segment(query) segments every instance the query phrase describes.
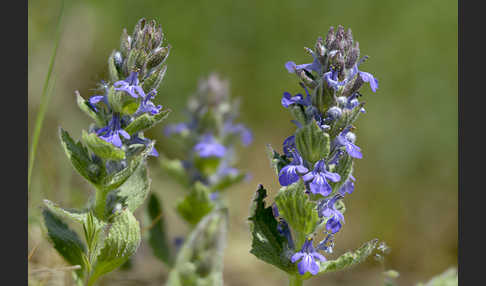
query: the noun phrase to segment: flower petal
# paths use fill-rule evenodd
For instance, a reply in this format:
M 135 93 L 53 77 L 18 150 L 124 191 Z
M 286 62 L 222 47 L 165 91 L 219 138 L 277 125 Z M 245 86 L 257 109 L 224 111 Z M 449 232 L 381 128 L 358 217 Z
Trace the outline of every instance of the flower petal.
M 300 259 L 304 256 L 304 253 L 300 252 L 298 252 L 294 254 L 291 258 L 291 262 L 294 263 Z
M 283 186 L 287 186 L 298 181 L 299 180 L 299 176 L 296 172 L 296 166 L 294 165 L 288 165 L 284 167 L 280 170 L 279 177 L 279 183 Z
M 300 263 L 299 261 L 298 267 L 299 273 L 302 275 L 306 273 L 311 267 L 311 263 L 313 262 L 313 258 L 309 255 L 308 254 L 304 254 L 304 256 Z
M 294 73 L 296 68 L 296 66 L 295 62 L 291 61 L 289 61 L 285 64 L 285 67 L 288 71 L 290 73 Z

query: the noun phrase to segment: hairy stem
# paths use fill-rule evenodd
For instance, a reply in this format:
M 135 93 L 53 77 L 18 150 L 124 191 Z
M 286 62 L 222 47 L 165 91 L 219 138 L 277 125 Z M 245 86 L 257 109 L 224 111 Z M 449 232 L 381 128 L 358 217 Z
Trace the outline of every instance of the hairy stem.
M 101 189 L 97 189 L 96 192 L 95 203 L 94 208 L 94 212 L 96 216 L 99 220 L 104 220 L 105 216 L 106 201 L 108 193 L 108 191 Z

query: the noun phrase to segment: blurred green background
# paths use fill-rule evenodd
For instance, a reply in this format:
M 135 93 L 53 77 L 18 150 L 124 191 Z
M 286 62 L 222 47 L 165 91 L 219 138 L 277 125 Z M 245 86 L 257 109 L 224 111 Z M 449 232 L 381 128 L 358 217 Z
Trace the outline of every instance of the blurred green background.
M 165 124 L 183 120 L 186 100 L 196 89 L 199 78 L 215 71 L 230 80 L 232 96 L 242 98 L 240 120 L 254 131 L 254 144 L 241 151 L 240 167 L 252 173 L 252 179 L 237 186 L 227 193 L 231 224 L 225 256 L 225 285 L 287 285 L 285 274 L 249 255 L 250 237 L 246 220 L 250 201 L 259 182 L 269 189 L 271 200 L 278 190 L 278 182 L 264 152 L 267 143 L 280 150 L 282 141 L 294 130 L 290 115 L 279 103 L 283 91 L 300 92 L 296 77 L 285 70 L 284 63 L 289 60 L 301 63 L 312 61 L 302 47 L 313 47 L 318 36 L 325 36 L 330 26 L 341 24 L 352 29 L 355 40 L 359 41 L 362 55 L 368 54 L 371 58 L 360 67 L 379 78 L 380 88 L 375 96 L 366 85 L 363 91 L 367 112 L 357 123 L 358 143 L 365 155 L 355 166 L 356 190 L 347 200 L 346 224 L 336 239 L 335 256 L 376 237 L 387 242 L 392 251 L 385 259 L 385 267 L 400 271 L 399 285 L 410 285 L 423 281 L 457 263 L 458 222 L 457 115 L 457 1 L 444 0 L 376 1 L 263 1 L 259 0 L 229 1 L 220 0 L 208 1 L 66 1 L 62 35 L 54 70 L 56 79 L 39 143 L 29 200 L 29 250 L 36 248 L 29 262 L 30 269 L 63 266 L 63 262 L 43 236 L 40 224 L 40 208 L 44 197 L 68 207 L 82 207 L 91 190 L 66 159 L 57 136 L 59 125 L 68 130 L 76 139 L 91 121 L 76 107 L 74 91 L 79 90 L 84 97 L 93 96 L 93 89 L 100 80 L 107 79 L 107 59 L 112 50 L 118 47 L 122 28 L 131 31 L 140 17 L 153 18 L 160 22 L 172 49 L 168 61 L 168 70 L 156 101 L 173 110 Z M 57 18 L 61 5 L 59 0 L 30 1 L 28 5 L 28 90 L 29 147 L 54 40 Z M 110 274 L 103 280 L 103 285 L 161 285 L 166 276 L 166 267 L 152 256 L 146 244 L 142 244 L 131 269 Z M 173 212 L 174 202 L 183 190 L 160 169 L 155 158 L 150 160 L 153 191 L 161 196 L 168 213 L 170 236 L 184 235 L 187 229 Z M 369 258 L 365 263 L 351 270 L 314 279 L 307 285 L 382 285 L 382 265 Z M 64 285 L 66 274 L 53 272 L 47 275 L 31 275 L 30 279 L 48 285 Z M 173 149 L 162 133 L 163 125 L 147 134 L 157 140 L 157 149 L 171 156 Z

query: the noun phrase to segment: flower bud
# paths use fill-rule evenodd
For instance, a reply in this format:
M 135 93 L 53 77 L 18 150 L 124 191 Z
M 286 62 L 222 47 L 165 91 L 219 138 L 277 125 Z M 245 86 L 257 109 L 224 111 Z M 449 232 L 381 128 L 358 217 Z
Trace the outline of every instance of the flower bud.
M 148 58 L 147 63 L 147 69 L 150 69 L 157 66 L 163 62 L 167 57 L 169 53 L 169 48 L 171 47 L 157 47 L 153 52 Z
M 342 115 L 342 109 L 336 106 L 332 106 L 327 112 L 328 116 L 332 118 L 332 120 L 334 120 L 338 118 Z
M 121 70 L 121 69 L 123 62 L 122 56 L 120 52 L 116 51 L 113 57 L 114 63 L 117 69 L 120 70 Z
M 346 139 L 352 143 L 355 143 L 356 139 L 356 135 L 352 132 L 348 132 L 346 135 Z
M 131 36 L 129 36 L 126 29 L 123 29 L 123 30 L 120 41 L 120 50 L 123 56 L 124 57 L 126 58 L 131 49 L 132 41 L 132 40 Z
M 336 102 L 337 100 L 337 104 L 343 107 L 347 105 L 347 101 L 348 101 L 347 97 L 343 96 L 339 96 L 338 98 L 337 96 Z
M 346 61 L 346 68 L 349 69 L 353 67 L 358 59 L 360 54 L 359 44 L 360 43 L 356 42 L 354 47 L 351 48 L 348 54 Z
M 334 28 L 335 27 L 331 26 L 326 37 L 325 44 L 327 49 L 329 50 L 333 50 L 332 46 L 335 40 Z

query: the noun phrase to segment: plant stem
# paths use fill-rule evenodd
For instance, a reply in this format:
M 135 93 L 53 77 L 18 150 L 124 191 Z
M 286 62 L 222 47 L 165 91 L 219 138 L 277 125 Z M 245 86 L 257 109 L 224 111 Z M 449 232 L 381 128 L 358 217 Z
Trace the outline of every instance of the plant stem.
M 303 285 L 303 281 L 300 277 L 299 275 L 289 275 L 289 286 L 301 286 Z
M 100 188 L 96 190 L 95 201 L 94 208 L 94 212 L 96 216 L 99 220 L 104 220 L 105 214 L 106 203 L 106 199 L 109 192 Z

